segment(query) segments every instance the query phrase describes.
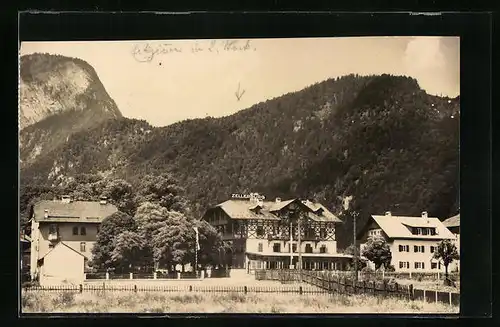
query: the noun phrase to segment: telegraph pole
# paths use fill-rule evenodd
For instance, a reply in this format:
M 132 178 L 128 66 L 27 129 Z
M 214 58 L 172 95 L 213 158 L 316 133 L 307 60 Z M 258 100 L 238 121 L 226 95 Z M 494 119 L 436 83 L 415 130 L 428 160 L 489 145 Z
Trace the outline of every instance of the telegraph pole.
M 293 239 L 293 233 L 292 235 L 293 229 L 293 225 L 291 221 L 290 223 L 290 264 L 289 269 L 291 269 L 291 267 L 293 264 L 293 243 L 292 245 Z
M 298 238 L 298 256 L 299 274 L 299 281 L 302 282 L 302 264 L 301 245 L 301 225 L 300 227 L 301 219 L 301 214 L 299 210 L 297 219 Z
M 353 258 L 354 264 L 354 280 L 357 281 L 358 279 L 358 274 L 357 255 L 357 251 L 356 232 L 356 222 L 358 213 L 357 212 L 353 212 L 352 217 L 353 215 L 353 236 L 354 254 Z

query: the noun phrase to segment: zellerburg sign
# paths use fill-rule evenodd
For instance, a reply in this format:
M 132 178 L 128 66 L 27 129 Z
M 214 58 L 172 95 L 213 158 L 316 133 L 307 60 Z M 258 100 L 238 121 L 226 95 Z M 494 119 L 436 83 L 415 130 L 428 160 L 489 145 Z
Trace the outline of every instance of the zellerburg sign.
M 265 199 L 265 196 L 261 195 L 257 194 L 259 193 L 242 194 L 234 193 L 236 194 L 232 194 L 231 198 L 236 199 L 250 199 L 261 200 L 261 201 Z

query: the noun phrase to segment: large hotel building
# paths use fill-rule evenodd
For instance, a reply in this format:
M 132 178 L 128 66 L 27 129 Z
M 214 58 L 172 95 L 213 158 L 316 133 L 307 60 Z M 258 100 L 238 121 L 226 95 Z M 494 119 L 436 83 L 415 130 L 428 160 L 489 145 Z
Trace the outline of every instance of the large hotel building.
M 202 217 L 217 229 L 230 249 L 233 268 L 243 268 L 253 273 L 256 269 L 298 268 L 299 256 L 298 242 L 300 229 L 300 240 L 302 268 L 306 270 L 345 270 L 352 256 L 337 253 L 337 245 L 335 235 L 337 225 L 343 222 L 321 204 L 299 199 L 282 200 L 278 197 L 273 201 L 265 201 L 263 196 L 253 193 L 247 196 L 235 194 L 228 200 L 208 209 Z

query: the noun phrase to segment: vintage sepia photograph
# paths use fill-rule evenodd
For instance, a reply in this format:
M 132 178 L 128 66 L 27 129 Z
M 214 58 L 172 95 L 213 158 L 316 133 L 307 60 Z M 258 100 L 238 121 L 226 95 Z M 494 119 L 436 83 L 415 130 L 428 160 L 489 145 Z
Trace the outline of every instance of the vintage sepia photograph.
M 282 38 L 21 42 L 19 54 L 19 133 L 20 313 L 158 313 L 351 314 L 355 313 L 400 314 L 458 314 L 460 305 L 460 37 L 419 36 L 401 37 L 378 37 Z

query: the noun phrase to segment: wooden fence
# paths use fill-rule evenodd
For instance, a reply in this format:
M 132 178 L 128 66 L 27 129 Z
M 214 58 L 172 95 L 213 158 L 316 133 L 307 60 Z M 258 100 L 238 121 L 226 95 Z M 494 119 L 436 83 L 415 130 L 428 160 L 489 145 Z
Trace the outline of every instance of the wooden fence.
M 159 272 L 155 273 L 109 273 L 103 272 L 85 273 L 85 280 L 112 280 L 119 279 L 117 280 L 128 279 L 196 279 L 201 277 L 201 270 L 197 273 L 193 272 L 182 272 L 178 274 L 177 272 L 163 273 Z M 206 273 L 204 274 L 204 278 L 217 278 L 226 277 L 230 277 L 230 270 L 225 270 L 222 269 L 218 270 L 212 270 L 210 276 L 208 277 Z
M 388 296 L 410 300 L 423 300 L 429 302 L 440 302 L 452 305 L 459 305 L 460 299 L 460 294 L 453 292 L 446 292 L 427 290 L 415 289 L 412 284 L 408 285 L 402 285 L 395 282 L 391 282 L 387 279 L 370 281 L 364 280 L 355 281 L 351 275 L 334 273 L 335 272 L 302 271 L 302 281 L 323 289 L 330 293 L 351 294 L 366 294 L 370 295 L 388 297 Z M 257 280 L 278 280 L 284 283 L 291 283 L 301 281 L 297 270 L 259 270 L 254 273 Z
M 293 285 L 271 286 L 227 286 L 209 285 L 206 286 L 198 285 L 113 285 L 103 283 L 99 285 L 90 285 L 86 284 L 74 285 L 44 286 L 29 286 L 22 288 L 26 292 L 37 292 L 41 291 L 54 292 L 72 292 L 76 293 L 91 292 L 114 292 L 118 291 L 131 292 L 166 292 L 170 293 L 183 292 L 218 293 L 274 293 L 301 294 L 322 294 L 327 295 L 330 293 L 326 290 L 312 285 L 300 286 Z

